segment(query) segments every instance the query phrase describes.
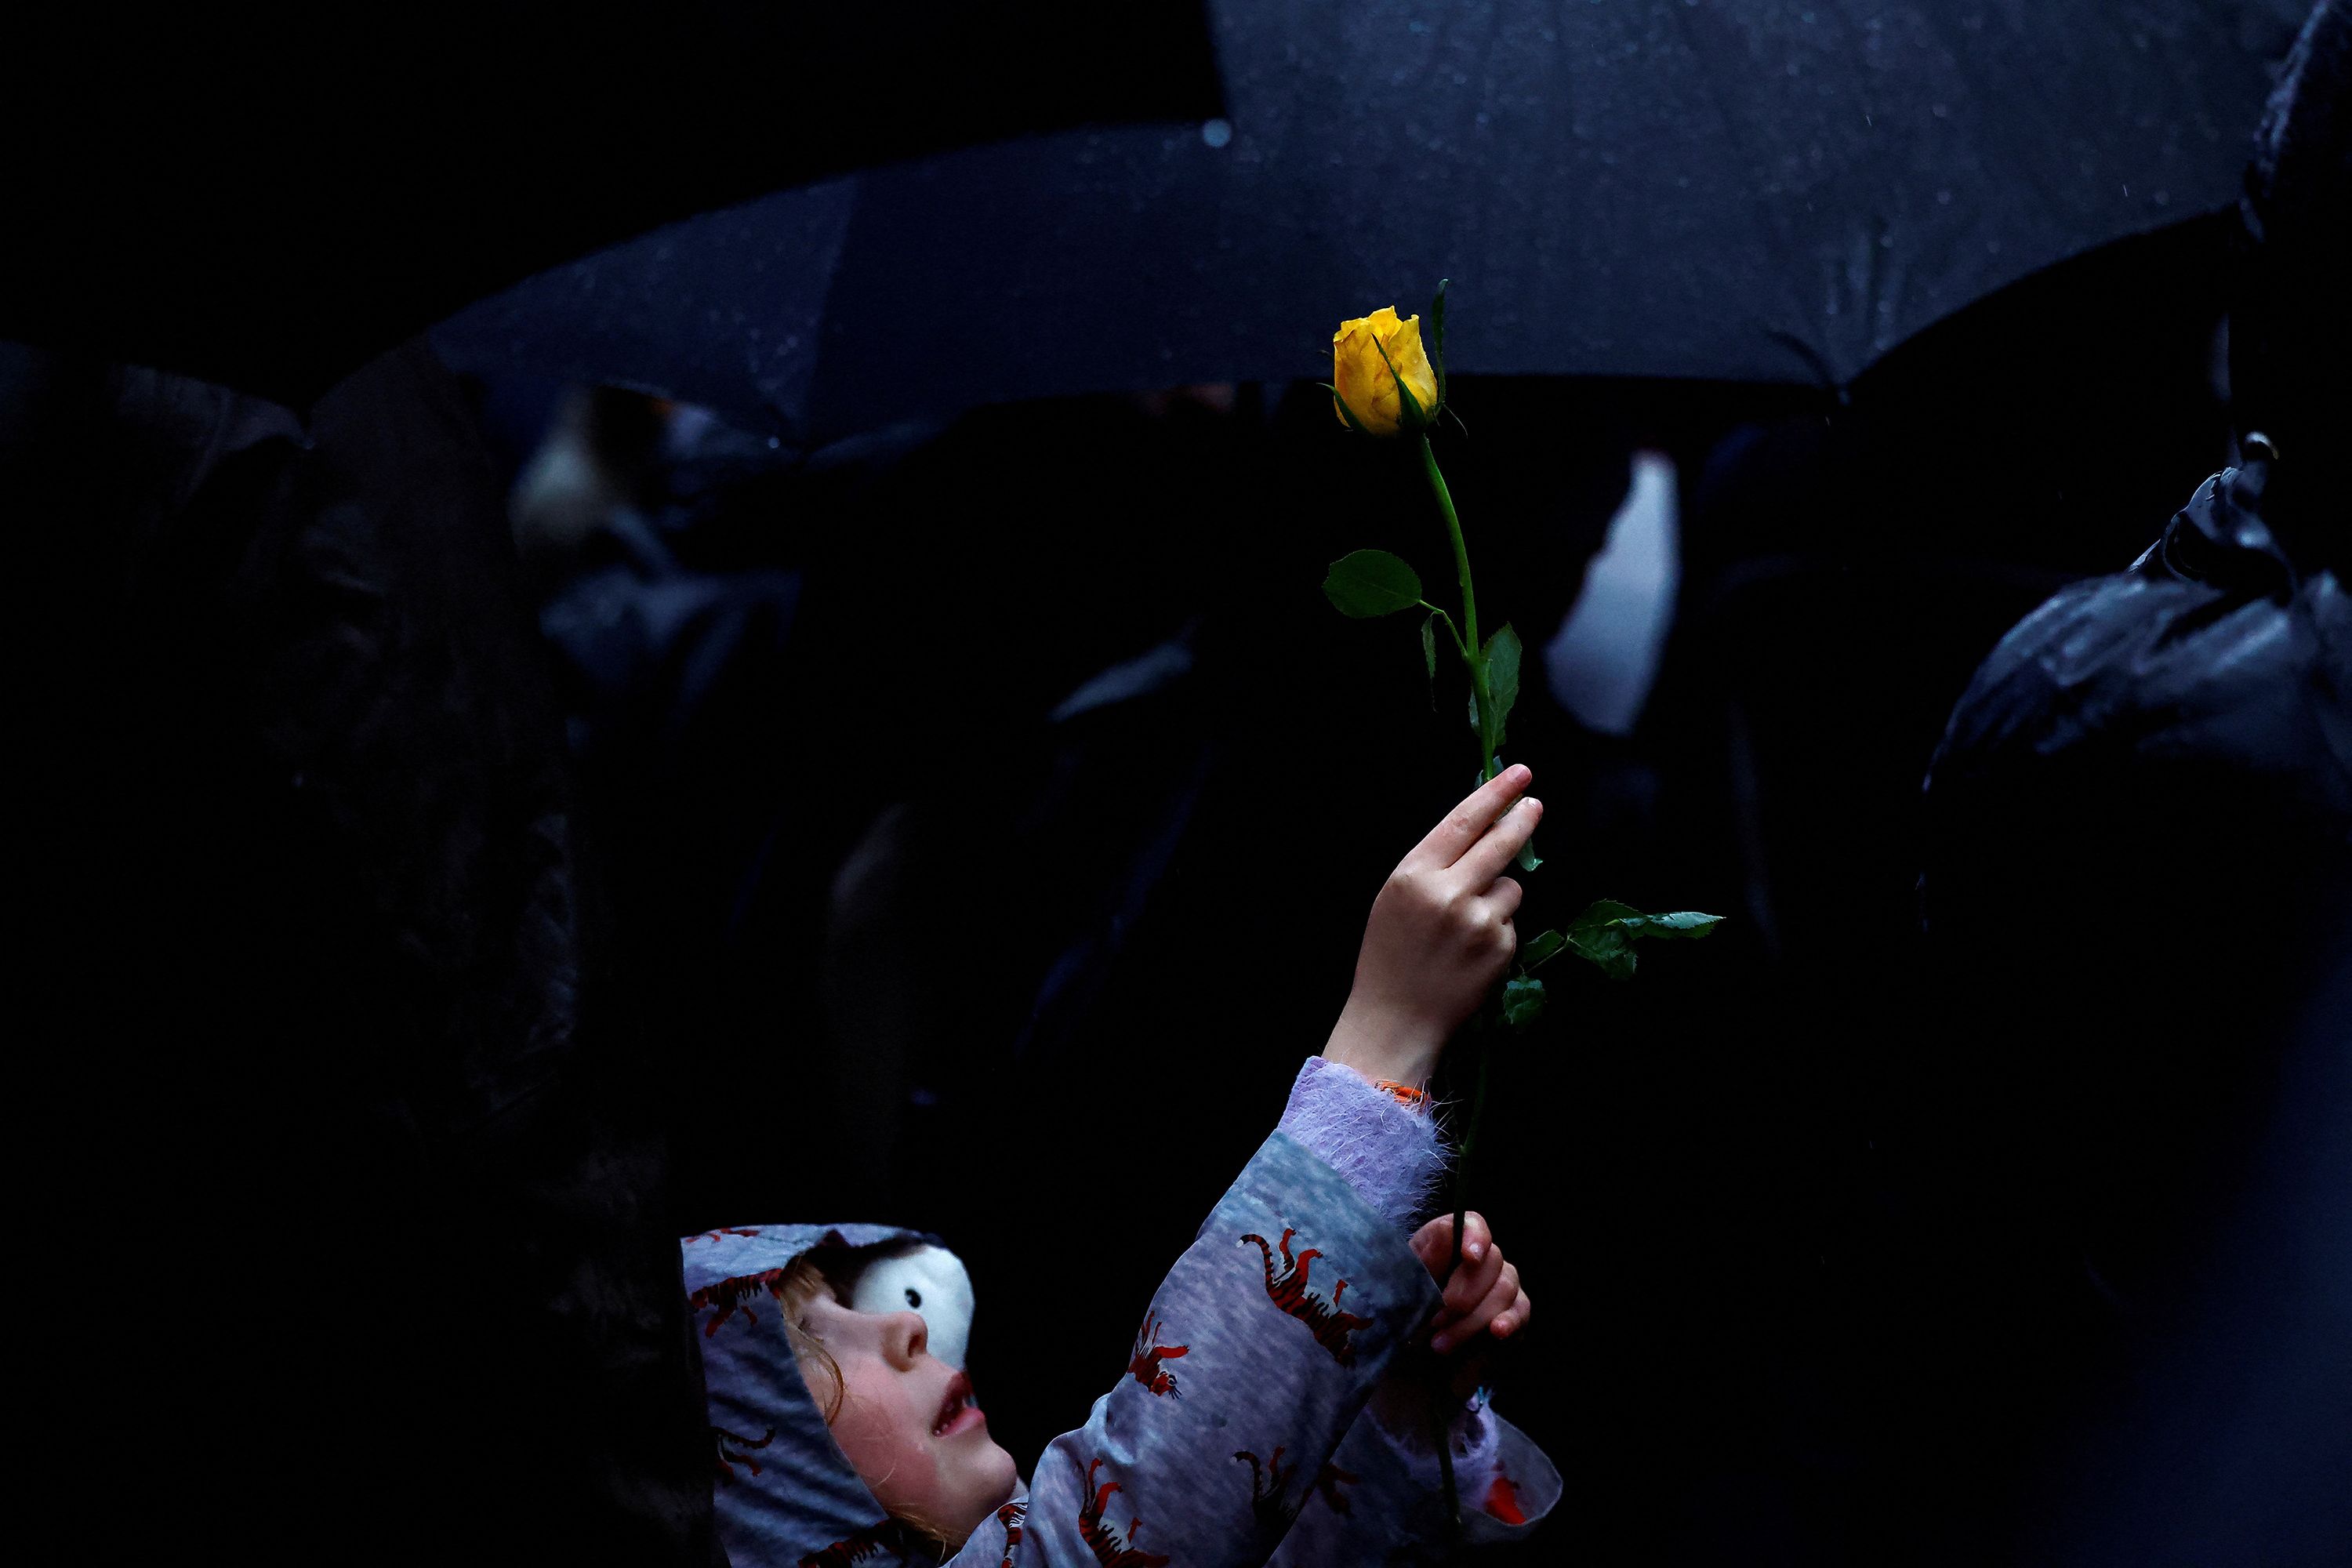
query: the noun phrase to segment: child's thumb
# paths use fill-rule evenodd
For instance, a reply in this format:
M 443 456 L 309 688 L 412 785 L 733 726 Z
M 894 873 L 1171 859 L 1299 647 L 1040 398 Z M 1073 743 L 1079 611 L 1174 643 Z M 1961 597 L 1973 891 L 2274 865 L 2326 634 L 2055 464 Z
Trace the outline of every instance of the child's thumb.
M 1432 1220 L 1421 1226 L 1410 1239 L 1409 1246 L 1415 1256 L 1434 1277 L 1441 1276 L 1451 1258 L 1451 1215 L 1444 1215 Z

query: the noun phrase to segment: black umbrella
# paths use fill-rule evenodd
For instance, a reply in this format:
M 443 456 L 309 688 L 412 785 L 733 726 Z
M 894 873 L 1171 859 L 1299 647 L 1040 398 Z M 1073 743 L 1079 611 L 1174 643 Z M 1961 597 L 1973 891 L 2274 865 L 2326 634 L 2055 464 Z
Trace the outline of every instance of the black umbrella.
M 1218 91 L 1199 0 L 1022 0 L 982 8 L 950 0 L 883 0 L 854 6 L 712 0 L 586 7 L 531 0 L 424 0 L 398 6 L 19 7 L 0 37 L 0 336 L 175 369 L 299 403 L 361 362 L 471 300 L 558 261 L 698 211 L 869 163 L 1076 124 L 1200 119 L 1218 111 Z
M 1333 11 L 1303 0 L 1213 0 L 1232 118 L 1200 129 L 1077 133 L 932 158 L 704 216 L 537 279 L 446 323 L 437 340 L 455 360 L 659 389 L 799 432 L 843 431 L 987 400 L 1208 381 L 1292 378 L 1315 371 L 1330 322 L 1392 301 L 1412 310 L 1443 274 L 1457 285 L 1448 360 L 1464 372 L 1665 375 L 1842 385 L 1906 335 L 2048 262 L 2228 202 L 2269 79 L 2303 8 L 2294 0 L 2149 0 L 2126 8 L 1995 0 L 1375 3 Z

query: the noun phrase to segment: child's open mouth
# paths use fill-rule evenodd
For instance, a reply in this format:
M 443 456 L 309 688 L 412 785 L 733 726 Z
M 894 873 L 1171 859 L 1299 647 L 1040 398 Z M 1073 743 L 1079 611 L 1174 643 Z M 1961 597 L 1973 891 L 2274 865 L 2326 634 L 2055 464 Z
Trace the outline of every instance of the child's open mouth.
M 984 1425 L 985 1417 L 972 1399 L 970 1380 L 960 1372 L 951 1382 L 932 1430 L 935 1436 L 951 1436 Z

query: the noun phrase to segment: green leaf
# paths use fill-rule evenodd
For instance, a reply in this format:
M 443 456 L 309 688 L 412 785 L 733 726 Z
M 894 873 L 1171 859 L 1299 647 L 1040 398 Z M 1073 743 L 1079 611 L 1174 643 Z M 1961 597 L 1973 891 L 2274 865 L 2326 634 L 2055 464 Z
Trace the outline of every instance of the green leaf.
M 1543 981 L 1522 975 L 1507 980 L 1503 989 L 1502 1011 L 1505 1020 L 1512 1028 L 1524 1030 L 1534 1023 L 1542 1012 L 1546 1000 L 1546 989 Z
M 1629 981 L 1633 975 L 1636 959 L 1631 942 L 1619 933 L 1604 932 L 1570 936 L 1570 944 L 1572 951 L 1601 970 L 1611 980 Z
M 1573 921 L 1565 936 L 1569 946 L 1614 979 L 1631 979 L 1636 968 L 1634 941 L 1645 937 L 1692 939 L 1707 935 L 1723 919 L 1689 910 L 1652 916 L 1613 900 L 1597 900 Z
M 1596 900 L 1577 917 L 1565 933 L 1567 945 L 1580 956 L 1595 964 L 1612 979 L 1630 980 L 1635 969 L 1632 937 L 1615 923 L 1624 916 L 1638 916 L 1641 911 L 1611 900 Z
M 1485 651 L 1487 689 L 1495 709 L 1490 743 L 1498 747 L 1504 740 L 1507 722 L 1519 690 L 1522 647 L 1516 631 L 1507 623 L 1488 638 Z
M 1548 930 L 1532 939 L 1520 949 L 1520 963 L 1523 970 L 1532 971 L 1556 956 L 1566 945 L 1566 939 L 1557 930 Z
M 1371 618 L 1418 606 L 1423 600 L 1420 580 L 1409 564 L 1391 553 L 1376 550 L 1358 550 L 1333 563 L 1322 587 L 1328 600 L 1342 613 L 1355 618 Z
M 1423 410 L 1413 392 L 1396 371 L 1384 345 L 1375 338 L 1374 344 L 1399 394 L 1402 428 L 1408 433 L 1425 430 L 1431 422 L 1429 414 Z
M 1441 279 L 1431 307 L 1433 342 L 1432 359 L 1436 382 L 1438 410 L 1444 410 L 1447 403 L 1447 384 L 1444 357 L 1445 303 L 1449 279 Z
M 1352 409 L 1332 384 L 1318 383 L 1318 386 L 1329 393 L 1335 404 L 1350 429 L 1360 435 L 1369 435 L 1368 431 Z
M 1643 914 L 1622 920 L 1619 923 L 1635 937 L 1694 939 L 1706 937 L 1722 921 L 1723 917 L 1691 911 L 1680 911 L 1667 914 Z
M 1433 612 L 1425 618 L 1421 632 L 1421 637 L 1429 688 L 1432 710 L 1434 713 L 1434 674 L 1436 667 L 1436 646 L 1435 632 L 1436 616 Z

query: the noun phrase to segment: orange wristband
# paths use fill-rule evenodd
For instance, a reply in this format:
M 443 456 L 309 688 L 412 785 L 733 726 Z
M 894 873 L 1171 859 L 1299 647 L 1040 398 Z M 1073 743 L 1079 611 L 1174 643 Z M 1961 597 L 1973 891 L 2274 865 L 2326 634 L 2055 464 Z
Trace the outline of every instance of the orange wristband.
M 1426 1089 L 1418 1089 L 1392 1080 L 1374 1080 L 1374 1087 L 1389 1094 L 1408 1109 L 1419 1111 L 1426 1111 L 1431 1097 Z

